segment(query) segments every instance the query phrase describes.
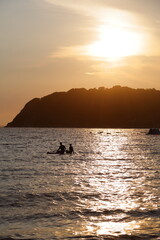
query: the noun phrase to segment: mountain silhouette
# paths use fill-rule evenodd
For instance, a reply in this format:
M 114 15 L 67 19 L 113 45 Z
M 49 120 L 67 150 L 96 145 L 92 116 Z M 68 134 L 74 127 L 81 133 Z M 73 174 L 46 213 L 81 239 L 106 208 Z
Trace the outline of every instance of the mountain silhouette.
M 17 116 L 13 120 L 13 121 L 7 124 L 7 127 L 63 127 L 106 128 L 141 128 L 160 127 L 160 91 L 153 89 L 134 89 L 126 87 L 115 86 L 111 88 L 107 88 L 101 87 L 97 89 L 91 89 L 87 90 L 83 88 L 77 89 L 72 89 L 67 92 L 57 92 L 41 98 L 35 98 L 28 102 Z

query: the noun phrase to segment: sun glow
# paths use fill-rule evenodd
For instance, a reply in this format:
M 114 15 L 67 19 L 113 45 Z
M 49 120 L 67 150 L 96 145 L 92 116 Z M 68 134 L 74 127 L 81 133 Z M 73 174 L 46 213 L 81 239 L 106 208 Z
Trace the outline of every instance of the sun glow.
M 88 55 L 100 58 L 105 58 L 108 60 L 117 60 L 123 57 L 140 54 L 140 53 L 142 49 L 142 36 L 140 33 L 132 31 L 126 28 L 126 29 L 122 26 L 115 26 L 109 25 L 107 26 L 101 26 L 98 31 L 99 33 L 99 40 L 96 42 L 92 44 L 87 46 L 87 53 Z

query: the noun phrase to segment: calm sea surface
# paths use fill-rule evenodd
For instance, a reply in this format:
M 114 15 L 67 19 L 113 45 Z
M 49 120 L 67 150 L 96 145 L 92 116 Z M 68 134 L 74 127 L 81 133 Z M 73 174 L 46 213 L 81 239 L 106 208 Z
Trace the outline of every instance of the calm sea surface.
M 119 239 L 150 240 L 160 239 L 160 220 L 159 189 L 160 177 L 159 173 L 160 153 L 160 136 L 156 136 L 146 135 L 148 129 L 76 129 L 14 128 L 0 128 L 0 239 L 6 240 L 17 239 L 43 240 L 60 239 L 83 239 L 111 239 L 115 240 Z M 75 150 L 75 154 L 71 155 L 50 155 L 46 152 L 58 149 L 60 140 L 68 147 L 71 142 Z

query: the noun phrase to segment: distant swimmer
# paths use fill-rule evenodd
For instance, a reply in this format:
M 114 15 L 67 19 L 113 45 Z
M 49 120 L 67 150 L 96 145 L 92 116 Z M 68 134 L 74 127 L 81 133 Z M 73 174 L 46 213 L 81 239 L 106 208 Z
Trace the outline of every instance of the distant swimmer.
M 66 148 L 62 143 L 61 141 L 60 144 L 60 145 L 57 151 L 57 153 L 62 154 L 64 154 L 66 150 Z
M 72 144 L 69 145 L 69 150 L 66 150 L 66 154 L 67 153 L 73 154 L 74 152 L 74 150 Z

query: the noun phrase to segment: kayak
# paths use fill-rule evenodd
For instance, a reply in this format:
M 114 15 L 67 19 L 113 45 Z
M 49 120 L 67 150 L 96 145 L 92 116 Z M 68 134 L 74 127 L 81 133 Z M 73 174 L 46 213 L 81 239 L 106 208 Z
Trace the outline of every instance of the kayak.
M 47 154 L 57 154 L 61 155 L 68 154 L 73 154 L 71 153 L 68 151 L 67 151 L 64 153 L 57 152 L 55 151 L 50 151 L 52 152 L 47 152 Z
M 63 155 L 65 153 L 62 153 L 53 151 L 51 152 L 47 152 L 47 154 L 58 154 Z

